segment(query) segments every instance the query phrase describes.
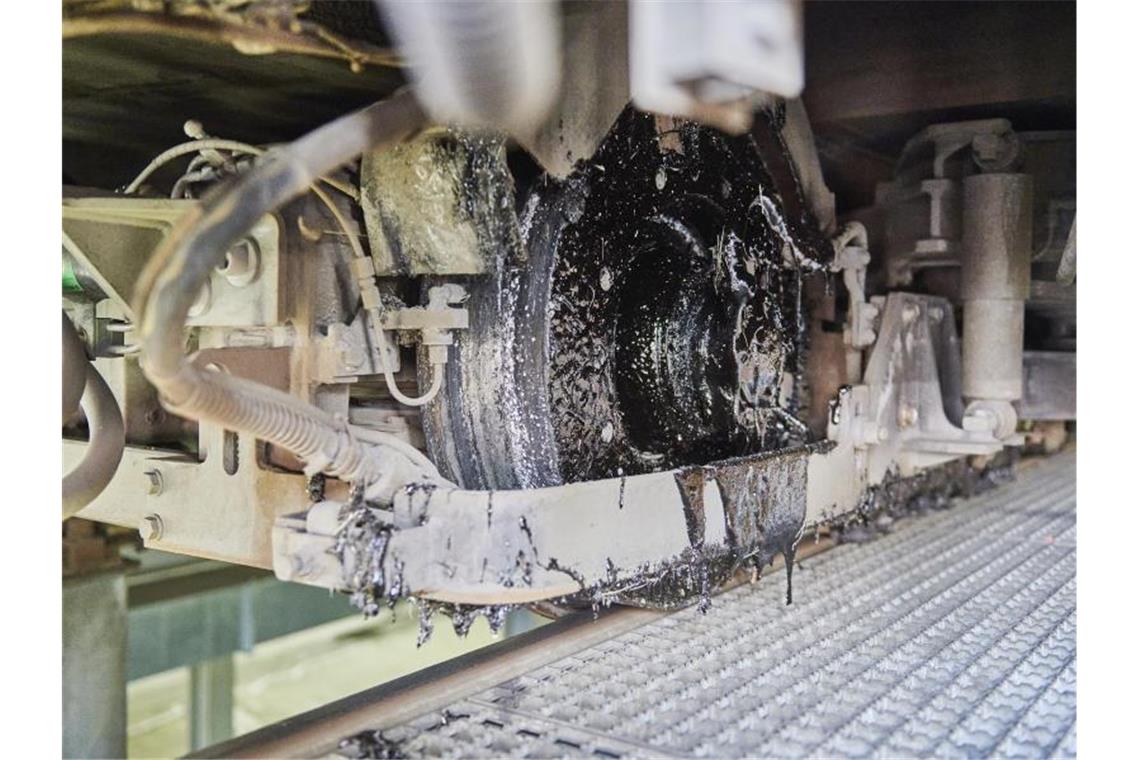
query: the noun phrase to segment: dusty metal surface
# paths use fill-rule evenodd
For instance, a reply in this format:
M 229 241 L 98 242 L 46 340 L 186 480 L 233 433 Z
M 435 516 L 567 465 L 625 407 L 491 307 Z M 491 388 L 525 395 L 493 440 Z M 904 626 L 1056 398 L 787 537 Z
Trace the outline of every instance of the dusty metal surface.
M 1075 752 L 1075 455 L 1070 453 L 1027 467 L 1018 481 L 946 510 L 908 521 L 869 545 L 846 545 L 801 563 L 794 606 L 783 605 L 783 584 L 766 582 L 738 587 L 714 599 L 707 614 L 690 607 L 510 678 L 482 692 L 404 723 L 375 712 L 376 727 L 384 733 L 353 736 L 340 750 L 350 756 L 736 756 L 758 753 L 773 756 L 1072 756 Z

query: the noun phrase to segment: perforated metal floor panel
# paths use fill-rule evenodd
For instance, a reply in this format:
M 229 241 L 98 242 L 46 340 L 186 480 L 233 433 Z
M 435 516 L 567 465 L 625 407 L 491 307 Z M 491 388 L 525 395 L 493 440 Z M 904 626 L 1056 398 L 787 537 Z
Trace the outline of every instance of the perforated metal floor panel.
M 1067 454 L 1029 468 L 1015 481 L 946 511 L 904 521 L 895 531 L 868 544 L 844 545 L 802 562 L 795 574 L 796 604 L 784 606 L 784 584 L 773 578 L 717 596 L 706 615 L 692 608 L 669 615 L 398 727 L 382 732 L 402 756 L 486 757 L 627 756 L 797 757 L 1068 756 L 1075 755 L 1075 455 Z

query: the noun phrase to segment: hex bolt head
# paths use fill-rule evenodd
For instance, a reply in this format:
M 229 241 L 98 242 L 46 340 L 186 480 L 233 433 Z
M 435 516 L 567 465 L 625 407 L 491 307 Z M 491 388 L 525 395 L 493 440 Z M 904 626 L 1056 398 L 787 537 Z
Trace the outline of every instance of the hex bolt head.
M 164 486 L 164 481 L 161 471 L 154 469 L 144 471 L 144 475 L 147 481 L 147 491 L 149 495 L 156 496 L 162 493 Z
M 162 538 L 164 530 L 164 524 L 162 518 L 157 514 L 149 514 L 140 522 L 139 531 L 140 535 L 145 542 L 155 542 Z

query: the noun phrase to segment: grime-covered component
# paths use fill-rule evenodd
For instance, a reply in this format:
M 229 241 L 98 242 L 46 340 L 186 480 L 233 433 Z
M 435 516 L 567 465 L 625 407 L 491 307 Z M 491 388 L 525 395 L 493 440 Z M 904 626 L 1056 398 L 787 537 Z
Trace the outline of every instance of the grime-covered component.
M 406 142 L 364 154 L 361 164 L 361 207 L 376 273 L 381 276 L 416 276 L 426 274 L 473 275 L 485 273 L 501 246 L 516 254 L 520 246 L 511 195 L 514 187 L 506 166 L 504 140 L 435 127 Z
M 828 254 L 808 213 L 786 218 L 769 163 L 780 162 L 779 176 L 793 176 L 786 150 L 760 154 L 753 136 L 732 138 L 692 123 L 661 119 L 627 108 L 594 157 L 561 182 L 544 176 L 520 200 L 526 267 L 501 254 L 490 277 L 470 287 L 471 330 L 456 342 L 456 360 L 448 368 L 448 396 L 427 410 L 424 427 L 432 453 L 447 476 L 468 488 L 534 487 L 661 470 L 779 448 L 803 440 L 795 387 L 803 352 L 802 279 L 819 268 Z M 780 114 L 761 117 L 774 145 L 780 145 Z
M 329 501 L 315 505 L 307 514 L 281 519 L 275 529 L 276 573 L 282 579 L 346 588 L 365 614 L 374 614 L 409 594 L 428 600 L 428 613 L 439 606 L 462 619 L 480 613 L 495 621 L 504 607 L 548 599 L 603 608 L 615 602 L 661 608 L 679 607 L 695 601 L 706 607 L 711 594 L 740 568 L 751 567 L 757 574 L 779 554 L 790 559 L 808 518 L 824 512 L 808 486 L 809 460 L 826 458 L 834 446 L 826 442 L 701 466 L 530 490 L 470 491 L 416 483 L 397 495 L 390 511 L 376 508 L 358 500 L 345 504 Z

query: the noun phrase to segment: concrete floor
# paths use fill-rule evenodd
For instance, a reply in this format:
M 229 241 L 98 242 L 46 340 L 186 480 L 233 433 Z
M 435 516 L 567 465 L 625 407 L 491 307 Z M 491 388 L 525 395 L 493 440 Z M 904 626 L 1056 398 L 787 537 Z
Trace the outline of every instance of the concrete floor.
M 459 639 L 445 619 L 437 619 L 432 639 L 418 650 L 415 645 L 419 615 L 407 605 L 399 605 L 394 622 L 390 615 L 371 620 L 348 618 L 257 645 L 252 651 L 234 654 L 234 731 L 238 735 L 485 646 L 502 638 L 491 633 L 484 619 L 479 619 L 465 639 Z M 189 669 L 183 668 L 132 681 L 128 686 L 128 758 L 167 758 L 189 752 Z

